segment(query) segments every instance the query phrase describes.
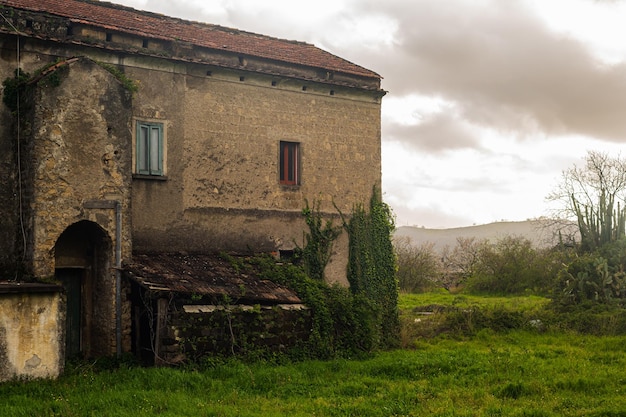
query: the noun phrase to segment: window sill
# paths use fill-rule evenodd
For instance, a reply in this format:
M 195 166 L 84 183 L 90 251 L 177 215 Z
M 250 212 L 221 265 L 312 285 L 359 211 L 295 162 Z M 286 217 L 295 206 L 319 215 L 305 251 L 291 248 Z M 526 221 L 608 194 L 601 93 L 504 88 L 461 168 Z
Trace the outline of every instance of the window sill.
M 297 190 L 302 186 L 299 184 L 279 184 L 281 188 L 282 189 L 286 191 L 293 191 Z
M 168 181 L 168 176 L 151 175 L 137 174 L 133 174 L 132 177 L 134 179 L 146 180 L 163 181 Z

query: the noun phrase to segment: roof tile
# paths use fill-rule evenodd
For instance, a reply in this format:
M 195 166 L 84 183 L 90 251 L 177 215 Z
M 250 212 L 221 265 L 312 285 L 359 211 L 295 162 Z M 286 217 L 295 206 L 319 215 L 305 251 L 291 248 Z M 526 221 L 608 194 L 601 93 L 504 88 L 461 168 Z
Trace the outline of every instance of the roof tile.
M 285 304 L 302 302 L 293 291 L 285 287 L 259 277 L 254 269 L 248 268 L 244 271 L 239 271 L 228 262 L 215 255 L 199 254 L 186 254 L 154 253 L 152 254 L 134 254 L 132 262 L 127 263 L 124 267 L 125 274 L 149 290 L 174 292 L 181 294 L 196 294 L 216 297 L 227 296 L 234 300 L 244 300 L 255 303 Z
M 308 43 L 280 39 L 215 25 L 184 20 L 163 15 L 134 9 L 106 2 L 77 0 L 0 0 L 0 4 L 20 9 L 46 13 L 69 19 L 74 22 L 86 24 L 144 37 L 166 40 L 187 42 L 199 46 L 213 49 L 226 50 L 236 53 L 295 64 L 302 65 L 355 75 L 363 77 L 380 79 L 379 75 L 374 72 L 332 54 Z

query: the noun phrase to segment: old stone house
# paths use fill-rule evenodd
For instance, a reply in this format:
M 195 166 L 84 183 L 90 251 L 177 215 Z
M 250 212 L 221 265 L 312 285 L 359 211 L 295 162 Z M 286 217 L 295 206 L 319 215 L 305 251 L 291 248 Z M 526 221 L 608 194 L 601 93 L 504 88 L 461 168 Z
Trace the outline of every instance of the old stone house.
M 289 253 L 301 242 L 306 229 L 301 213 L 305 199 L 320 202 L 323 213 L 336 215 L 335 205 L 344 212 L 368 200 L 373 186 L 380 186 L 381 165 L 380 142 L 381 79 L 378 74 L 306 43 L 284 40 L 204 23 L 192 22 L 93 0 L 0 0 L 0 79 L 7 80 L 22 74 L 21 101 L 17 100 L 10 83 L 3 84 L 4 103 L 0 108 L 0 270 L 9 287 L 24 277 L 62 284 L 68 323 L 65 349 L 93 356 L 131 351 L 133 314 L 125 272 L 159 253 L 210 254 L 220 251 Z M 329 280 L 346 284 L 347 238 L 344 233 L 337 243 L 326 274 Z M 39 293 L 54 292 L 54 284 Z

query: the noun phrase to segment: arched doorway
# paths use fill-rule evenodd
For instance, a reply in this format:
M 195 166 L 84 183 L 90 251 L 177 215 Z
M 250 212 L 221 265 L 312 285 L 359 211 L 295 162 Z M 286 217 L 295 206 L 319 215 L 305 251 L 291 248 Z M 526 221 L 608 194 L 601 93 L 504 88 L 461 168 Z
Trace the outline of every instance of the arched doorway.
M 67 302 L 66 325 L 66 358 L 80 355 L 86 357 L 110 354 L 110 335 L 106 330 L 110 328 L 113 301 L 111 285 L 111 259 L 112 245 L 110 237 L 98 224 L 90 221 L 80 221 L 69 226 L 59 237 L 55 245 L 55 278 L 63 284 L 66 291 Z

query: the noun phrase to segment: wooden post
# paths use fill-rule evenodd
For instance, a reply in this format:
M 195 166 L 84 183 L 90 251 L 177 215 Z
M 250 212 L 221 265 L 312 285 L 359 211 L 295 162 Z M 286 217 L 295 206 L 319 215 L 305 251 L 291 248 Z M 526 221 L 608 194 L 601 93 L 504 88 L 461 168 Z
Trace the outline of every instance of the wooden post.
M 156 328 L 154 345 L 155 353 L 155 366 L 159 366 L 164 364 L 167 362 L 161 357 L 162 343 L 162 335 L 166 334 L 166 330 L 165 327 L 167 322 L 168 306 L 168 300 L 164 298 L 159 298 L 157 302 L 157 313 Z

